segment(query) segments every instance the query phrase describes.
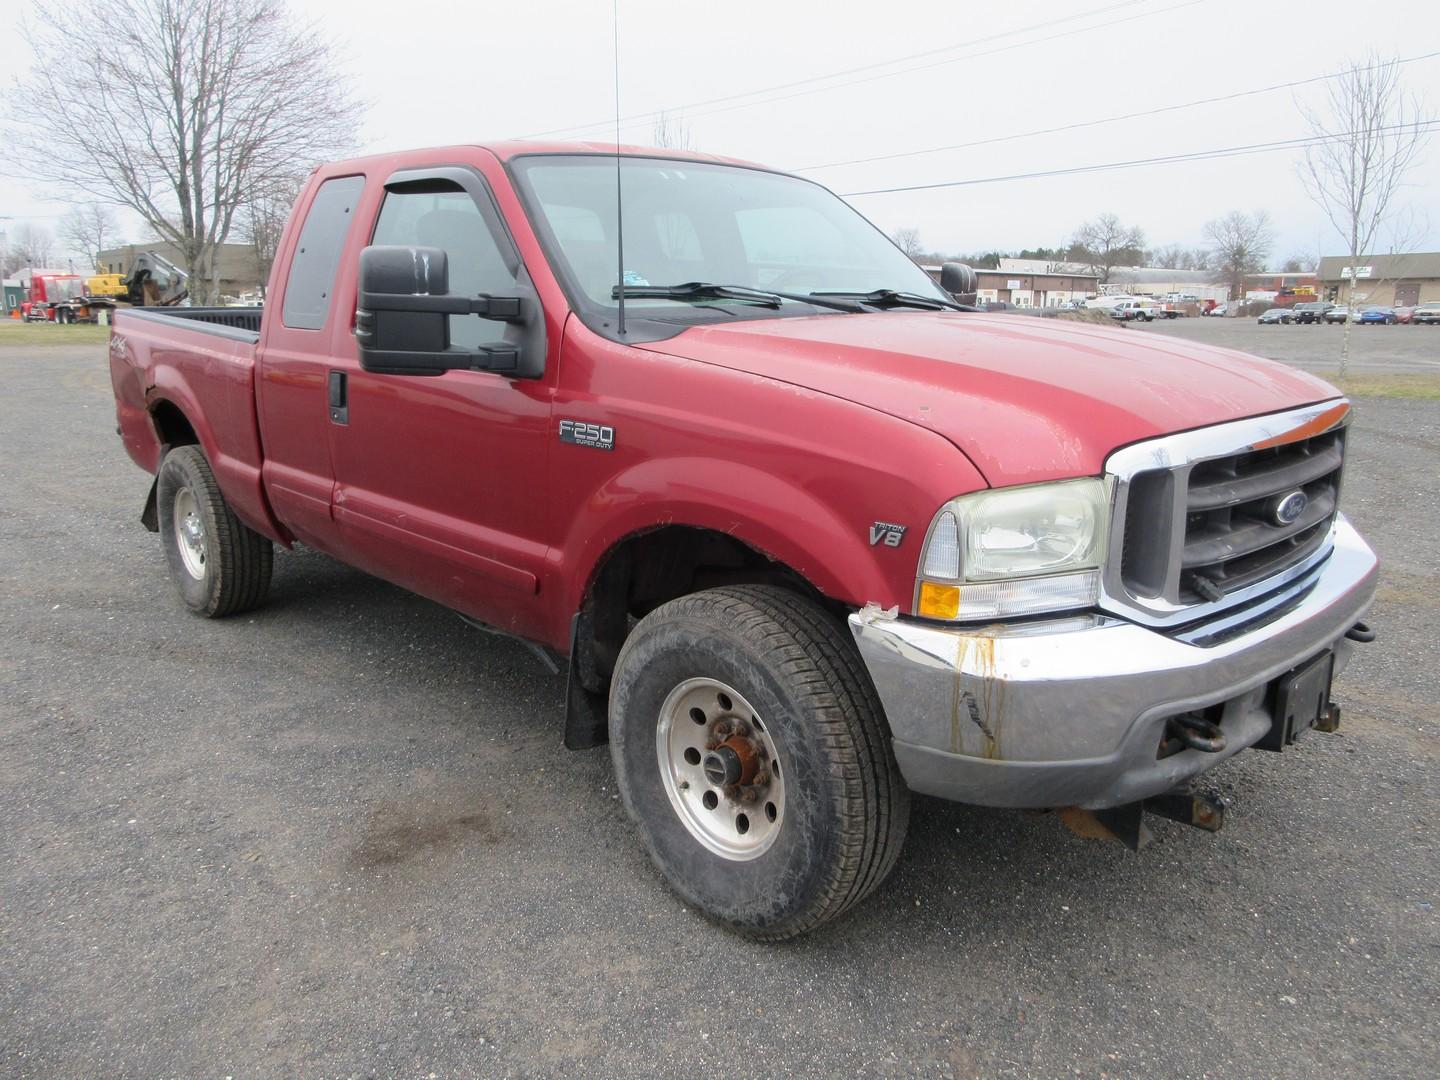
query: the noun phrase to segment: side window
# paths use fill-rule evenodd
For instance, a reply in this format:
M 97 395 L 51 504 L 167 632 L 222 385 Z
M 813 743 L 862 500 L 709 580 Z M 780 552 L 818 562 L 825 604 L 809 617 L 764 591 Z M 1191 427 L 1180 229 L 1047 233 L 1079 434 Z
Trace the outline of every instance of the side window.
M 363 190 L 365 177 L 351 176 L 326 180 L 318 189 L 307 214 L 291 263 L 284 297 L 282 320 L 285 327 L 316 330 L 323 328 L 327 318 L 338 264 L 353 216 L 352 212 Z
M 469 194 L 445 183 L 414 185 L 387 192 L 371 242 L 375 245 L 389 245 L 438 247 L 446 251 L 448 258 L 449 290 L 453 295 L 510 294 L 516 288 L 516 276 L 510 269 L 488 219 Z M 469 348 L 496 341 L 502 332 L 496 323 L 471 315 L 450 317 L 451 344 Z

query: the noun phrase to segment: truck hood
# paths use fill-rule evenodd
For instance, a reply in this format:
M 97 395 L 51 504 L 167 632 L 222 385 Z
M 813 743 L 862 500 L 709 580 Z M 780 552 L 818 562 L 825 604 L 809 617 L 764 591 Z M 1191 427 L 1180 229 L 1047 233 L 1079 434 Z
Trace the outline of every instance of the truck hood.
M 693 327 L 673 338 L 643 345 L 647 349 L 798 385 L 880 411 L 938 432 L 965 453 L 993 487 L 1099 474 L 1110 451 L 1134 441 L 1287 409 L 1339 396 L 1337 390 L 1319 379 L 1279 363 L 1162 334 L 1025 316 L 895 311 L 869 314 L 782 318 Z

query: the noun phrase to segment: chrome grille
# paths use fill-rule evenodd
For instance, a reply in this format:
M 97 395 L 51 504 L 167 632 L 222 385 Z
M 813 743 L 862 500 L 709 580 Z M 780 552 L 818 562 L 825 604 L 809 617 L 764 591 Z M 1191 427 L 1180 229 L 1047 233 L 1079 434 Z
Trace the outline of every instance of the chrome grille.
M 1107 467 L 1117 484 L 1110 561 L 1105 575 L 1107 605 L 1173 625 L 1272 591 L 1325 556 L 1336 517 L 1343 461 L 1348 404 L 1331 403 L 1190 432 L 1128 447 L 1113 455 Z M 1305 493 L 1305 507 L 1288 523 L 1276 512 L 1280 503 L 1295 492 Z

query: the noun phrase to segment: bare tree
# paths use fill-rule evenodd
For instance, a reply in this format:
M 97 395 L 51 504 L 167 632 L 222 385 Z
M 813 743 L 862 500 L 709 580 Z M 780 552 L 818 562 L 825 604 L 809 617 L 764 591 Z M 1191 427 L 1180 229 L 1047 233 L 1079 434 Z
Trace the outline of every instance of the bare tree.
M 1083 224 L 1076 230 L 1068 254 L 1075 261 L 1082 262 L 1098 275 L 1101 284 L 1107 283 L 1115 266 L 1139 266 L 1144 254 L 1144 233 L 1139 228 L 1123 225 L 1114 213 L 1104 213 L 1094 220 Z
M 114 213 L 105 205 L 94 201 L 78 207 L 68 213 L 61 222 L 60 229 L 61 239 L 74 254 L 81 256 L 89 268 L 98 268 L 98 254 L 118 242 L 118 231 Z
M 1203 248 L 1192 248 L 1186 250 L 1181 259 L 1180 269 L 1188 271 L 1205 272 L 1210 271 L 1211 256 L 1209 251 Z
M 48 229 L 28 223 L 20 224 L 8 237 L 6 248 L 0 255 L 0 267 L 6 277 L 26 267 L 54 268 L 52 264 L 55 257 L 53 237 Z
M 247 196 L 238 218 L 237 227 L 240 237 L 253 247 L 263 297 L 285 225 L 295 201 L 304 185 L 305 176 L 294 175 L 272 177 L 252 190 Z
M 1147 258 L 1149 265 L 1159 268 L 1170 269 L 1181 269 L 1186 255 L 1186 251 L 1182 244 L 1171 244 L 1153 250 L 1148 253 Z
M 1352 64 L 1345 73 L 1329 82 L 1325 104 L 1318 110 L 1301 108 L 1316 142 L 1307 148 L 1299 174 L 1308 195 L 1317 203 L 1344 242 L 1350 276 L 1348 290 L 1341 296 L 1348 301 L 1355 288 L 1354 274 L 1396 209 L 1394 201 L 1422 146 L 1433 118 L 1417 97 L 1406 93 L 1401 83 L 1398 62 L 1377 57 Z M 1340 378 L 1347 374 L 1350 323 L 1347 318 L 1339 365 Z
M 1279 269 L 1279 273 L 1314 273 L 1318 268 L 1319 257 L 1311 252 L 1302 252 L 1293 254 L 1284 260 Z
M 218 295 L 218 250 L 231 234 L 239 209 L 256 183 L 340 152 L 352 143 L 360 108 L 341 81 L 333 52 L 320 32 L 294 21 L 284 0 L 139 0 L 107 7 L 105 18 L 96 18 L 88 6 L 41 0 L 27 38 L 36 56 L 25 97 L 14 96 L 7 125 L 11 170 L 74 194 L 84 194 L 133 210 L 158 236 L 177 245 L 190 277 L 191 295 L 208 304 Z M 104 87 L 106 108 L 95 109 L 94 86 Z M 44 111 L 28 108 L 34 100 L 46 101 Z M 56 125 L 56 116 L 83 119 Z
M 895 229 L 890 238 L 902 251 L 905 255 L 913 260 L 917 259 L 921 252 L 920 234 L 917 228 L 911 227 Z
M 1246 275 L 1263 271 L 1273 240 L 1268 214 L 1262 210 L 1249 215 L 1235 209 L 1223 217 L 1206 223 L 1204 232 L 1212 247 L 1212 272 L 1216 281 L 1227 284 L 1231 301 L 1244 299 Z
M 682 150 L 693 150 L 690 126 L 680 118 L 670 116 L 665 110 L 661 110 L 655 119 L 652 138 L 654 146 Z

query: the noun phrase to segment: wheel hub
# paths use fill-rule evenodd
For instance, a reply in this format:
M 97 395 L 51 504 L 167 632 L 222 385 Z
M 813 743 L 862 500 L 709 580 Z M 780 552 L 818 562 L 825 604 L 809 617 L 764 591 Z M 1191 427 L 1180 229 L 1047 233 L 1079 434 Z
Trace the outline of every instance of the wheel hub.
M 198 581 L 204 578 L 207 556 L 204 524 L 198 501 L 189 487 L 176 491 L 173 506 L 173 523 L 180 558 L 187 572 Z
M 749 860 L 766 851 L 779 834 L 784 812 L 784 783 L 776 744 L 769 728 L 737 691 L 714 679 L 689 679 L 677 686 L 663 703 L 657 733 L 657 754 L 662 780 L 673 807 L 690 834 L 708 849 L 730 860 Z

